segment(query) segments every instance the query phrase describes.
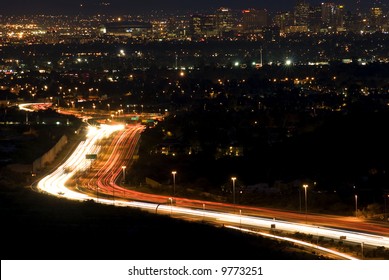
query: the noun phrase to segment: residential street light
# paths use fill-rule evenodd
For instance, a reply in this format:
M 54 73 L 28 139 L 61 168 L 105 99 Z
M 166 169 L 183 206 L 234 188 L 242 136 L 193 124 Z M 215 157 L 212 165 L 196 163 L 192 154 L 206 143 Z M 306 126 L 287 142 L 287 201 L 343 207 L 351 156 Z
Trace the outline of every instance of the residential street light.
M 307 184 L 303 184 L 303 185 L 305 192 L 305 219 L 307 222 L 307 190 L 308 186 Z
M 125 175 L 126 166 L 122 166 L 123 174 L 123 184 L 125 181 L 125 177 L 126 173 Z
M 357 218 L 358 217 L 357 213 L 358 209 L 357 203 L 358 199 L 358 197 L 359 196 L 355 195 L 355 217 Z
M 236 177 L 231 177 L 232 182 L 233 186 L 233 204 L 235 204 L 235 185 Z
M 173 194 L 175 197 L 175 177 L 177 173 L 176 171 L 173 171 L 171 172 L 173 176 Z

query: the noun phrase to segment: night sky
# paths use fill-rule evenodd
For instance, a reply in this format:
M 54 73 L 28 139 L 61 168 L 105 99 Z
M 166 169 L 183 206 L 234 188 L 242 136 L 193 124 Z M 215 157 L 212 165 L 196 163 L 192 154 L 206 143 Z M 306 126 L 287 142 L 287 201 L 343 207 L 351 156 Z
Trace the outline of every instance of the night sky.
M 182 11 L 200 11 L 208 9 L 215 9 L 219 7 L 227 7 L 235 9 L 256 8 L 265 8 L 271 11 L 287 11 L 292 10 L 296 0 L 203 0 L 28 0 L 1 0 L 0 14 L 8 15 L 13 14 L 77 14 L 81 11 L 86 14 L 103 13 L 130 14 L 140 12 L 146 12 L 151 10 Z M 332 2 L 346 5 L 346 9 L 353 10 L 355 7 L 355 0 L 332 0 L 326 2 Z M 361 5 L 368 6 L 374 1 L 372 0 L 360 0 Z M 312 4 L 318 4 L 325 1 L 319 0 L 306 0 Z M 103 1 L 111 4 L 109 6 L 101 5 Z

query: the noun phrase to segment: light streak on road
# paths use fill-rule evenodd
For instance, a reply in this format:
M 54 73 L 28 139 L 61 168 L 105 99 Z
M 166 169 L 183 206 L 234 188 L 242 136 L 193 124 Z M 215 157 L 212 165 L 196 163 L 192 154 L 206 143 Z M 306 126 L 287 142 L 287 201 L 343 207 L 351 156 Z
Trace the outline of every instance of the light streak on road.
M 145 194 L 128 190 L 117 185 L 114 182 L 120 174 L 123 164 L 122 159 L 116 156 L 117 153 L 125 153 L 124 157 L 130 157 L 133 153 L 137 140 L 134 140 L 136 134 L 137 136 L 143 128 L 140 126 L 134 126 L 123 131 L 124 126 L 120 125 L 114 126 L 102 125 L 98 128 L 91 128 L 87 135 L 87 139 L 81 142 L 70 157 L 59 167 L 52 173 L 41 180 L 38 184 L 39 189 L 54 195 L 82 201 L 94 199 L 100 203 L 112 205 L 113 200 L 103 197 L 99 197 L 80 192 L 69 189 L 64 184 L 79 171 L 86 170 L 91 164 L 90 160 L 86 159 L 86 154 L 99 153 L 98 141 L 106 137 L 111 137 L 114 132 L 121 132 L 115 136 L 115 144 L 111 144 L 110 156 L 108 160 L 100 167 L 99 171 L 95 176 L 94 183 L 88 187 L 90 192 L 99 188 L 107 195 L 112 191 L 123 191 L 123 197 L 119 197 L 114 204 L 118 206 L 138 208 L 160 214 L 169 214 L 179 218 L 187 218 L 206 219 L 211 222 L 226 225 L 239 225 L 246 228 L 270 229 L 273 225 L 277 230 L 289 232 L 297 232 L 334 239 L 346 239 L 347 241 L 356 243 L 389 248 L 389 238 L 384 236 L 327 227 L 302 224 L 262 217 L 225 212 L 227 208 L 216 210 L 195 209 L 190 207 L 176 206 L 164 196 Z M 155 202 L 126 201 L 122 199 L 128 198 L 140 200 L 146 196 Z M 118 148 L 121 144 L 131 148 L 124 152 Z M 181 199 L 176 201 L 187 202 L 190 200 Z M 231 211 L 238 212 L 237 208 Z
M 345 259 L 353 260 L 357 260 L 357 258 L 355 258 L 346 254 L 333 250 L 320 246 L 299 240 L 287 237 L 279 236 L 273 235 L 275 234 L 270 234 L 262 232 L 259 232 L 251 230 L 233 226 L 226 226 L 226 227 L 244 232 L 249 233 L 260 235 L 270 238 L 287 241 L 290 242 L 308 247 L 322 251 L 341 257 Z
M 48 109 L 47 108 L 52 106 L 52 103 L 23 103 L 18 105 L 20 110 L 29 111 L 27 112 L 32 112 L 42 110 Z
M 389 238 L 377 235 L 362 233 L 340 229 L 336 229 L 325 227 L 319 227 L 311 225 L 305 225 L 266 218 L 257 217 L 238 214 L 217 212 L 208 210 L 196 209 L 174 206 L 168 204 L 160 205 L 151 203 L 139 202 L 121 202 L 119 206 L 129 206 L 139 208 L 146 210 L 153 210 L 167 214 L 178 215 L 187 215 L 202 218 L 212 219 L 219 223 L 240 225 L 243 227 L 254 227 L 268 229 L 270 229 L 273 224 L 277 230 L 289 232 L 298 232 L 315 236 L 321 236 L 332 239 L 339 240 L 341 236 L 346 238 L 347 241 L 361 244 L 362 242 L 367 245 L 389 248 Z
M 85 158 L 87 154 L 98 154 L 99 148 L 96 144 L 100 140 L 109 136 L 116 131 L 123 129 L 123 125 L 110 126 L 106 125 L 101 125 L 100 128 L 89 127 L 86 140 L 81 142 L 69 158 L 52 173 L 40 180 L 37 186 L 42 191 L 58 196 L 63 196 L 70 199 L 82 200 L 91 199 L 88 195 L 71 190 L 65 186 L 65 183 L 77 173 L 77 172 L 85 170 L 91 166 L 91 160 Z

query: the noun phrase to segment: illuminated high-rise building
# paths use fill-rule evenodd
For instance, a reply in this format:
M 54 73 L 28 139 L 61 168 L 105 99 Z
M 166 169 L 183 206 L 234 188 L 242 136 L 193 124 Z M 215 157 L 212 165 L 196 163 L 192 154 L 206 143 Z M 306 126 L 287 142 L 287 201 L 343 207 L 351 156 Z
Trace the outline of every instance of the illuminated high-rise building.
M 294 9 L 295 25 L 302 26 L 308 26 L 309 17 L 310 9 L 310 5 L 304 0 L 297 0 L 296 5 Z
M 202 23 L 202 15 L 193 15 L 191 19 L 191 28 L 192 38 L 198 38 L 202 36 L 202 31 L 201 27 Z
M 192 38 L 196 39 L 202 37 L 213 37 L 218 35 L 217 23 L 215 15 L 193 15 L 191 19 Z
M 315 6 L 311 6 L 309 12 L 308 24 L 308 28 L 310 32 L 316 33 L 320 32 L 320 30 L 322 26 L 322 12 L 321 5 L 317 5 Z
M 360 13 L 356 12 L 347 11 L 345 14 L 344 19 L 344 25 L 346 30 L 350 32 L 356 33 L 360 33 L 363 28 L 363 21 L 362 17 Z
M 279 27 L 281 35 L 282 34 L 286 33 L 288 27 L 292 25 L 293 25 L 293 15 L 289 12 L 284 12 L 282 13 L 277 13 L 274 17 L 273 21 L 275 26 Z
M 326 2 L 321 4 L 322 10 L 322 21 L 325 25 L 329 26 L 332 25 L 335 12 L 335 7 L 336 7 L 334 3 L 333 3 Z
M 384 22 L 384 18 L 382 8 L 380 7 L 374 7 L 370 9 L 370 25 L 371 27 L 376 29 L 377 31 L 382 29 L 382 26 Z
M 219 35 L 222 35 L 233 30 L 234 26 L 234 17 L 231 9 L 220 7 L 216 12 L 216 24 Z
M 268 25 L 268 14 L 267 10 L 263 9 L 258 10 L 256 9 L 249 9 L 247 10 L 243 10 L 242 13 L 242 20 L 243 28 L 245 32 L 256 32 L 260 30 L 264 27 Z
M 333 3 L 327 2 L 323 3 L 322 4 L 322 19 L 323 27 L 330 30 L 335 31 L 342 30 L 344 27 L 344 6 L 342 5 L 337 5 Z
M 344 31 L 344 23 L 345 9 L 343 5 L 337 5 L 335 12 L 335 27 L 337 30 L 338 31 Z

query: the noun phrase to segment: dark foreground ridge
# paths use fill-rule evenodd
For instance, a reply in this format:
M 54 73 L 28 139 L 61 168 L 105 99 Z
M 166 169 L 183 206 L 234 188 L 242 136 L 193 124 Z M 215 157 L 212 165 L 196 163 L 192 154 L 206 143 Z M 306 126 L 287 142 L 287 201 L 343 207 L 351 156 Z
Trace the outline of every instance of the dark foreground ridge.
M 59 199 L 33 192 L 28 189 L 8 190 L 2 186 L 0 196 L 0 209 L 2 225 L 3 246 L 1 252 L 1 259 L 93 259 L 113 260 L 122 259 L 243 259 L 275 260 L 296 259 L 300 260 L 311 259 L 321 259 L 322 257 L 289 248 L 289 244 L 266 239 L 261 237 L 248 235 L 225 228 L 216 227 L 200 223 L 188 222 L 137 210 L 98 204 L 89 201 L 82 203 Z

